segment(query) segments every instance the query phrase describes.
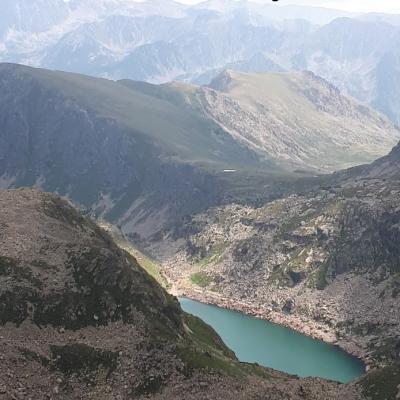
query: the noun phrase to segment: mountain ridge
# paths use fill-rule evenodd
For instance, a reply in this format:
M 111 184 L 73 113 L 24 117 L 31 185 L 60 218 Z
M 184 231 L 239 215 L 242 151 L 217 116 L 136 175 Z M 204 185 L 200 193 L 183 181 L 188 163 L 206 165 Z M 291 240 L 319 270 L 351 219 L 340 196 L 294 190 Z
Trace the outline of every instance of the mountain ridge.
M 19 0 L 8 3 L 0 21 L 0 60 L 83 73 L 116 79 L 130 79 L 161 83 L 173 80 L 207 83 L 224 68 L 234 68 L 239 71 L 262 72 L 281 70 L 309 70 L 321 76 L 359 100 L 369 104 L 385 114 L 399 125 L 398 99 L 399 54 L 395 45 L 398 41 L 400 25 L 395 15 L 375 14 L 357 14 L 299 6 L 281 6 L 241 2 L 229 6 L 225 3 L 209 2 L 190 6 L 172 2 L 158 2 L 103 1 L 65 2 L 45 0 L 30 6 L 30 16 L 23 21 L 16 9 L 29 6 Z
M 129 81 L 114 81 L 75 74 L 44 70 L 10 64 L 0 64 L 2 98 L 0 102 L 1 122 L 0 174 L 2 187 L 37 186 L 68 197 L 97 214 L 125 227 L 127 233 L 140 233 L 145 237 L 156 233 L 167 223 L 205 209 L 210 206 L 235 200 L 244 202 L 276 197 L 303 185 L 310 185 L 306 181 L 321 169 L 321 164 L 314 164 L 308 159 L 307 146 L 300 141 L 296 144 L 290 137 L 296 138 L 297 133 L 285 122 L 287 118 L 275 104 L 280 95 L 273 89 L 270 97 L 258 93 L 250 102 L 209 88 L 182 84 L 154 85 Z M 363 161 L 387 153 L 398 134 L 398 130 L 386 120 L 365 109 L 362 114 L 350 100 L 343 100 L 360 120 L 358 127 L 345 116 L 335 116 L 334 107 L 323 112 L 314 107 L 308 113 L 321 124 L 297 124 L 305 137 L 320 131 L 320 137 L 309 147 L 325 155 L 323 136 L 329 140 L 331 127 L 349 132 L 349 127 L 354 127 L 350 137 L 365 137 L 369 132 L 372 143 L 379 143 L 379 154 L 369 155 L 368 146 L 361 150 Z M 261 75 L 243 75 L 257 86 L 262 87 L 264 77 L 274 83 L 278 77 L 290 96 L 295 93 L 290 80 L 291 74 Z M 330 141 L 337 156 L 351 154 L 354 159 L 336 164 L 343 166 L 357 164 L 358 149 L 343 150 L 343 141 L 338 133 L 336 144 Z M 321 90 L 315 77 L 301 79 L 298 87 L 314 85 L 317 95 Z M 310 94 L 298 96 L 301 110 L 307 110 Z M 280 101 L 292 107 L 287 98 L 281 96 Z M 249 117 L 254 126 L 242 123 Z M 363 120 L 370 121 L 370 127 L 366 127 Z M 291 150 L 284 155 L 282 147 Z M 294 146 L 299 154 L 291 153 Z M 321 96 L 332 96 L 329 91 Z M 288 137 L 286 142 L 282 139 L 284 134 Z M 275 133 L 270 127 L 275 124 Z
M 286 157 L 313 166 L 317 169 L 330 171 L 343 168 L 346 158 L 345 153 L 349 150 L 351 162 L 361 164 L 375 159 L 374 151 L 378 149 L 383 138 L 393 129 L 393 137 L 389 141 L 389 148 L 397 142 L 397 127 L 389 123 L 362 104 L 345 96 L 334 86 L 310 72 L 292 73 L 287 72 L 248 74 L 226 71 L 215 78 L 208 87 L 225 94 L 239 106 L 235 105 L 228 121 L 223 114 L 218 115 L 218 103 L 212 104 L 212 95 L 207 111 L 228 130 L 235 129 L 259 148 L 282 159 Z M 238 112 L 240 106 L 244 115 L 249 112 L 247 126 L 238 126 L 231 122 L 235 120 L 234 113 Z M 274 143 L 274 136 L 286 143 L 282 150 Z M 363 160 L 356 158 L 364 152 L 368 153 L 369 145 L 373 152 Z M 379 128 L 381 134 L 367 133 L 373 125 Z M 324 121 L 325 115 L 330 128 L 319 125 L 317 121 Z M 325 161 L 326 167 L 320 163 L 321 158 Z M 358 129 L 363 133 L 355 136 Z M 265 132 L 264 139 L 259 132 Z M 323 139 L 321 132 L 325 132 Z M 328 134 L 331 128 L 332 134 Z

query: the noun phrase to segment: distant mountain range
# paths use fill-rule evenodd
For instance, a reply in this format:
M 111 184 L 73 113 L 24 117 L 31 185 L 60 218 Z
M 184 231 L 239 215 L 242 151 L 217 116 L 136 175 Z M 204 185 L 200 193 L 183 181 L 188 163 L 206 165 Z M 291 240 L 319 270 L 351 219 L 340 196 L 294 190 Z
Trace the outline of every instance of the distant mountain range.
M 203 84 L 208 83 L 225 68 L 246 72 L 271 72 L 287 70 L 310 70 L 360 100 L 382 111 L 396 123 L 400 124 L 400 52 L 398 44 L 400 39 L 400 17 L 382 14 L 353 14 L 335 10 L 309 7 L 212 0 L 192 6 L 165 0 L 140 3 L 124 0 L 72 0 L 68 2 L 61 0 L 39 0 L 32 2 L 25 0 L 6 0 L 0 18 L 0 60 L 118 79 L 131 79 L 159 83 L 174 80 L 190 81 Z

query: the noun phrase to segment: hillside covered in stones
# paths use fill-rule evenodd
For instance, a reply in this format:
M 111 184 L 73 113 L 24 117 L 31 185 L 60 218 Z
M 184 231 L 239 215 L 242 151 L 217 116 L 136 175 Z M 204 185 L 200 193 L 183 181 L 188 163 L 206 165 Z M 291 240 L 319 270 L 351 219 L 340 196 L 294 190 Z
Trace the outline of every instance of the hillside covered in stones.
M 338 88 L 311 72 L 285 73 L 240 73 L 228 70 L 218 75 L 208 86 L 203 88 L 203 106 L 215 121 L 219 122 L 228 132 L 244 141 L 252 149 L 270 155 L 276 162 L 291 163 L 294 167 L 307 169 L 311 167 L 320 172 L 330 172 L 373 161 L 387 152 L 398 140 L 398 128 L 381 114 L 341 92 Z
M 210 210 L 206 213 L 195 216 L 175 233 L 166 232 L 163 240 L 169 240 L 176 250 L 166 253 L 165 247 L 153 243 L 154 250 L 163 261 L 161 266 L 169 280 L 174 286 L 174 291 L 199 300 L 242 311 L 288 326 L 312 336 L 335 344 L 364 359 L 375 375 L 391 369 L 390 384 L 381 380 L 383 387 L 400 384 L 400 279 L 400 253 L 398 245 L 400 237 L 400 184 L 389 164 L 395 160 L 399 149 L 394 149 L 389 156 L 371 165 L 331 177 L 321 188 L 273 201 L 257 208 L 234 204 Z M 393 389 L 390 396 L 376 395 L 376 399 L 396 399 L 397 389 Z M 384 168 L 393 172 L 384 178 Z M 377 178 L 379 165 L 383 174 Z
M 231 399 L 232 395 L 241 399 L 321 399 L 362 398 L 363 388 L 358 385 L 343 386 L 318 379 L 300 380 L 278 372 L 239 362 L 212 329 L 196 318 L 183 313 L 176 299 L 167 293 L 145 273 L 134 258 L 116 246 L 109 236 L 92 222 L 84 218 L 67 203 L 54 195 L 26 189 L 18 190 L 0 191 L 0 348 L 1 359 L 0 394 L 1 399 L 142 399 Z

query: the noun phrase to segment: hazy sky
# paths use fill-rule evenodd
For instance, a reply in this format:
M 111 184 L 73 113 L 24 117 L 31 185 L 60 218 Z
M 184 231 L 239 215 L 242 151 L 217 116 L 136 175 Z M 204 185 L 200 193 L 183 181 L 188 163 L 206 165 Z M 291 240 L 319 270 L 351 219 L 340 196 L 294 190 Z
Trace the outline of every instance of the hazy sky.
M 287 4 L 308 5 L 331 8 L 335 8 L 349 11 L 370 12 L 383 12 L 396 13 L 400 14 L 400 0 L 279 0 L 276 4 L 283 5 Z M 199 0 L 178 0 L 187 3 L 194 3 L 199 2 Z M 259 2 L 272 3 L 272 0 L 255 0 Z
M 297 0 L 280 0 L 279 3 L 292 4 L 302 4 L 318 6 L 341 9 L 349 11 L 356 11 L 379 12 L 383 12 L 400 13 L 400 0 Z

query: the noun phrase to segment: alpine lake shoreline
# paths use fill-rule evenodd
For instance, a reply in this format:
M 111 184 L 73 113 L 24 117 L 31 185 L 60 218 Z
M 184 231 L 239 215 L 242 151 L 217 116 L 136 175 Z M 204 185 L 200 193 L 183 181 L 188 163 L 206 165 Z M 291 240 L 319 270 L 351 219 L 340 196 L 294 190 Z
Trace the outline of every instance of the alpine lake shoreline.
M 298 317 L 291 315 L 287 315 L 283 313 L 273 312 L 232 299 L 225 298 L 216 293 L 211 293 L 207 291 L 195 288 L 178 288 L 166 278 L 169 284 L 169 293 L 179 299 L 188 299 L 206 305 L 214 306 L 223 309 L 239 313 L 245 316 L 252 317 L 282 327 L 287 328 L 308 338 L 327 344 L 334 347 L 339 351 L 353 358 L 362 365 L 364 373 L 354 380 L 357 380 L 366 374 L 373 366 L 370 361 L 357 345 L 348 340 L 340 340 L 334 339 L 335 336 L 333 332 L 320 332 L 317 328 L 317 324 L 312 321 L 302 322 Z M 262 365 L 267 368 L 272 368 L 267 365 Z M 337 382 L 342 384 L 345 382 Z

